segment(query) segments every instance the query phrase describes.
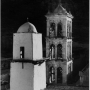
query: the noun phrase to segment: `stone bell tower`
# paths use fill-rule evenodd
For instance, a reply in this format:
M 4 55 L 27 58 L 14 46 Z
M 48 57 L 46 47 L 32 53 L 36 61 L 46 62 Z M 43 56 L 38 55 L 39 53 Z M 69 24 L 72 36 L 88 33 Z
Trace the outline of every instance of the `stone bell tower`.
M 29 22 L 26 22 L 26 23 L 20 26 L 17 32 L 13 34 L 13 59 L 11 63 L 10 74 L 10 90 L 40 90 L 46 88 L 46 69 L 44 60 L 42 58 L 42 34 L 38 33 L 34 25 Z
M 48 60 L 46 64 L 47 80 L 47 84 L 56 83 L 60 83 L 62 84 L 67 83 L 68 79 L 69 78 L 72 71 L 73 71 L 73 67 L 72 64 L 73 66 L 72 55 L 72 20 L 73 16 L 64 9 L 60 3 L 59 3 L 57 7 L 52 13 L 50 12 L 48 12 L 47 16 L 46 14 L 47 22 L 47 26 L 46 41 L 46 57 L 49 58 L 49 62 Z

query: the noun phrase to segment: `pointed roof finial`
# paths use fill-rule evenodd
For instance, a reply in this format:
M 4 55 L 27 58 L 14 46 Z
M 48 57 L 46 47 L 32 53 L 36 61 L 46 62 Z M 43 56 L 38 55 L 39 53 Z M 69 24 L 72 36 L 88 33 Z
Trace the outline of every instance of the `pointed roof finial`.
M 27 16 L 27 22 L 29 22 L 29 18 Z
M 59 4 L 61 4 L 61 0 L 59 0 Z

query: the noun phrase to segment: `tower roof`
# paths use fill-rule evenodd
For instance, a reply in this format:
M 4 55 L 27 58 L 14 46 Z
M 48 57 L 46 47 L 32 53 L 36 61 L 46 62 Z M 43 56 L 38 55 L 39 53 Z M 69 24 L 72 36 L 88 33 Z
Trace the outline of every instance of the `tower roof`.
M 64 9 L 60 3 L 59 3 L 55 10 L 52 12 L 48 12 L 47 15 L 67 15 L 67 16 L 72 18 L 74 17 L 70 14 L 72 13 L 68 13 L 65 8 Z
M 56 14 L 65 14 L 66 16 L 67 12 L 66 9 L 65 9 L 59 4 L 56 9 L 55 9 L 53 13 Z
M 17 33 L 37 33 L 37 31 L 35 27 L 32 23 L 28 22 L 25 23 L 19 27 Z

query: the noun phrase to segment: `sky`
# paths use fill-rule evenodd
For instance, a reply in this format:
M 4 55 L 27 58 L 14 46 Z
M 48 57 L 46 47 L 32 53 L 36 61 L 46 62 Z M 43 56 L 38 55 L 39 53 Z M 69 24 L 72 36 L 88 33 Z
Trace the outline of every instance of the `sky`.
M 29 22 L 33 23 L 36 27 L 38 32 L 43 33 L 44 37 L 46 34 L 46 20 L 45 15 L 46 15 L 48 11 L 48 7 L 52 7 L 50 6 L 53 2 L 55 7 L 55 1 L 57 1 L 56 3 L 59 1 L 57 0 L 2 0 L 1 3 L 1 17 L 2 21 L 1 19 L 2 32 L 16 32 L 17 30 L 20 26 L 21 25 L 27 21 L 27 17 L 29 18 Z M 87 0 L 61 0 L 61 2 L 64 1 L 64 4 L 68 3 L 69 5 L 69 7 L 73 16 L 74 16 L 73 23 L 73 34 L 75 41 L 77 41 L 81 43 L 88 43 L 88 38 L 89 34 L 88 36 L 89 28 L 89 1 Z
M 45 45 L 46 28 L 46 19 L 45 15 L 47 14 L 48 10 L 52 10 L 51 11 L 57 6 L 59 0 L 1 0 L 1 31 L 2 39 L 1 37 L 2 42 L 1 42 L 3 47 L 5 48 L 6 46 L 5 47 L 6 42 L 12 44 L 12 37 L 13 33 L 17 32 L 18 28 L 23 24 L 27 22 L 27 17 L 29 18 L 29 22 L 33 23 L 35 26 L 38 32 L 42 33 L 43 37 L 43 41 L 45 42 L 43 42 Z M 62 5 L 68 10 L 66 11 L 71 11 L 71 14 L 74 16 L 72 26 L 73 24 L 72 28 L 73 26 L 72 30 L 73 32 L 72 37 L 73 35 L 73 41 L 76 42 L 77 42 L 81 44 L 88 44 L 89 42 L 89 0 L 61 0 Z M 54 8 L 51 8 L 52 7 Z
M 43 42 L 43 46 L 45 46 L 46 28 L 46 19 L 45 15 L 47 14 L 48 10 L 48 9 L 52 11 L 54 9 L 50 6 L 56 7 L 58 3 L 58 0 L 1 0 L 1 56 L 5 58 L 11 58 L 13 53 L 13 33 L 17 32 L 18 28 L 23 24 L 27 22 L 27 17 L 29 18 L 29 22 L 34 24 L 36 28 L 39 33 L 42 33 Z M 73 45 L 79 46 L 78 47 L 78 48 L 76 47 L 74 52 L 75 52 L 73 56 L 74 60 L 74 63 L 73 68 L 75 72 L 82 70 L 82 66 L 83 67 L 87 64 L 89 59 L 88 58 L 88 47 L 87 49 L 85 48 L 82 49 L 82 47 L 87 47 L 87 46 L 89 43 L 89 0 L 62 0 L 60 1 L 64 4 L 62 5 L 68 10 L 66 11 L 71 11 L 71 13 L 74 17 L 72 21 L 73 21 L 72 26 L 73 35 L 72 33 L 73 39 Z

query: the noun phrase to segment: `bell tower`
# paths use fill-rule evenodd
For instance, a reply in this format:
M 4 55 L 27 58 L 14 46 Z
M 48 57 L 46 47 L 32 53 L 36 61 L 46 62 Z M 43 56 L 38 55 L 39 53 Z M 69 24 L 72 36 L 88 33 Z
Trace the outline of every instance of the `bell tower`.
M 72 20 L 73 16 L 64 9 L 60 3 L 59 4 L 55 10 L 51 13 L 52 12 L 48 12 L 48 14 L 46 16 L 47 22 L 47 26 L 46 41 L 46 57 L 49 58 L 49 62 L 48 60 L 46 64 L 47 80 L 47 84 L 55 83 L 59 83 L 63 84 L 68 82 L 68 77 L 69 79 L 71 72 L 72 74 L 73 68 L 72 53 Z

